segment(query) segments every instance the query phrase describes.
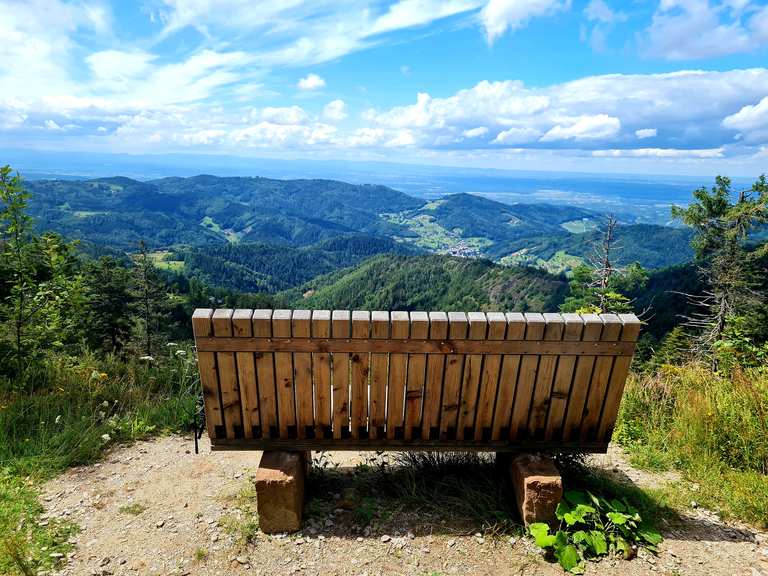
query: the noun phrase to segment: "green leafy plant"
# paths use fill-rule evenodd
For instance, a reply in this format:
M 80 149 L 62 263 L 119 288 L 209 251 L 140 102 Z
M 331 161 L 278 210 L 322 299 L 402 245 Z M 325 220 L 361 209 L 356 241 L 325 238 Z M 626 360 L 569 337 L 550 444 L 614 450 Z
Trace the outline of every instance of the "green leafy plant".
M 642 519 L 638 511 L 624 499 L 608 499 L 596 496 L 588 491 L 568 491 L 556 510 L 556 517 L 561 522 L 554 534 L 546 523 L 533 523 L 527 528 L 537 546 L 552 553 L 554 557 L 565 570 L 575 574 L 583 574 L 586 560 L 617 553 L 627 559 L 632 557 L 637 547 L 641 546 L 656 554 L 658 544 L 662 541 L 662 535 Z

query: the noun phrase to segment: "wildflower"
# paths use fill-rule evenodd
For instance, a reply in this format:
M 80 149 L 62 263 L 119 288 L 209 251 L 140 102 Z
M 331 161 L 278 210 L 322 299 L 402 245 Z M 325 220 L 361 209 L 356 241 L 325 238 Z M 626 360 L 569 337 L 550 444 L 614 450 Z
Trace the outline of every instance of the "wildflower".
M 55 419 L 55 424 L 60 424 L 62 416 L 61 415 L 57 415 L 57 417 Z
M 109 406 L 109 402 L 106 400 L 104 400 L 101 404 L 104 408 L 108 408 Z
M 101 438 L 104 442 L 108 442 L 111 440 L 111 436 L 110 435 L 105 433 L 105 434 L 102 435 Z
M 186 356 L 187 352 L 185 350 L 181 349 L 180 349 L 175 352 L 176 357 L 177 356 Z
M 106 415 L 104 411 L 99 411 L 98 415 L 99 419 L 104 419 Z
M 178 344 L 173 342 L 169 342 L 165 345 L 168 347 L 177 347 L 178 345 Z
M 104 372 L 101 372 L 99 375 L 99 379 L 100 381 L 104 381 L 108 378 L 108 374 Z
M 153 362 L 154 362 L 154 357 L 149 355 L 145 355 L 145 356 L 138 357 L 140 361 Z

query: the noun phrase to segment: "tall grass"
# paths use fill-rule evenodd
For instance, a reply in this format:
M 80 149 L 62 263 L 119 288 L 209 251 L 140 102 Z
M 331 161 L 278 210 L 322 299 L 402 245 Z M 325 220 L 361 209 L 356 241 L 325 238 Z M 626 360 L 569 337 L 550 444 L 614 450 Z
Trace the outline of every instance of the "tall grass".
M 70 524 L 51 521 L 42 527 L 36 520 L 42 512 L 37 497 L 39 483 L 72 465 L 85 464 L 98 458 L 107 447 L 117 442 L 134 440 L 163 432 L 190 429 L 196 402 L 197 381 L 194 359 L 189 348 L 169 346 L 164 357 L 152 361 L 124 360 L 112 357 L 100 358 L 87 353 L 78 358 L 52 356 L 36 364 L 18 379 L 0 381 L 0 573 L 24 573 L 50 567 L 55 561 L 50 555 L 52 551 L 66 551 L 68 537 L 77 528 Z M 36 389 L 34 395 L 18 391 Z
M 635 464 L 654 469 L 676 468 L 682 471 L 692 489 L 680 497 L 689 498 L 719 510 L 726 516 L 734 516 L 762 525 L 768 523 L 768 406 L 768 370 L 762 368 L 738 369 L 727 375 L 714 372 L 704 364 L 693 363 L 677 366 L 665 365 L 652 374 L 631 377 L 625 391 L 616 439 L 628 448 Z

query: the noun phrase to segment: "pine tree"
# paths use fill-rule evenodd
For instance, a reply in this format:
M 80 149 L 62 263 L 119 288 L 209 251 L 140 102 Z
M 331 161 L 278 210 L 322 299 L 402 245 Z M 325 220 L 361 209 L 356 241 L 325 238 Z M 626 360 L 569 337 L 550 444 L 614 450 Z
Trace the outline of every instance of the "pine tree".
M 132 289 L 131 293 L 135 301 L 134 307 L 138 321 L 138 329 L 144 355 L 151 357 L 160 337 L 167 331 L 169 302 L 167 289 L 156 267 L 145 243 L 141 240 L 138 252 L 135 256 L 132 278 Z
M 131 313 L 134 303 L 134 299 L 131 293 L 131 272 L 112 257 L 103 257 L 96 262 L 89 263 L 86 269 L 86 283 L 89 305 L 88 337 L 92 345 L 119 355 L 123 353 L 126 344 L 130 338 L 131 326 Z

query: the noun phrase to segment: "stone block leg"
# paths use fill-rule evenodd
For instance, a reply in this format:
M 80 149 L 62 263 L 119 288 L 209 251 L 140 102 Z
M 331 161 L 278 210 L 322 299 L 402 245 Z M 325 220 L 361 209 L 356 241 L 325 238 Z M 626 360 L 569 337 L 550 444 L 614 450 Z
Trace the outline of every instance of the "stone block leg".
M 296 532 L 301 528 L 307 460 L 305 452 L 273 451 L 264 451 L 256 475 L 257 508 L 261 530 L 266 533 Z
M 534 454 L 522 454 L 513 458 L 510 463 L 509 468 L 518 510 L 521 518 L 526 525 L 537 522 L 553 523 L 556 519 L 555 513 L 557 505 L 561 500 L 563 495 L 562 479 L 551 457 Z

